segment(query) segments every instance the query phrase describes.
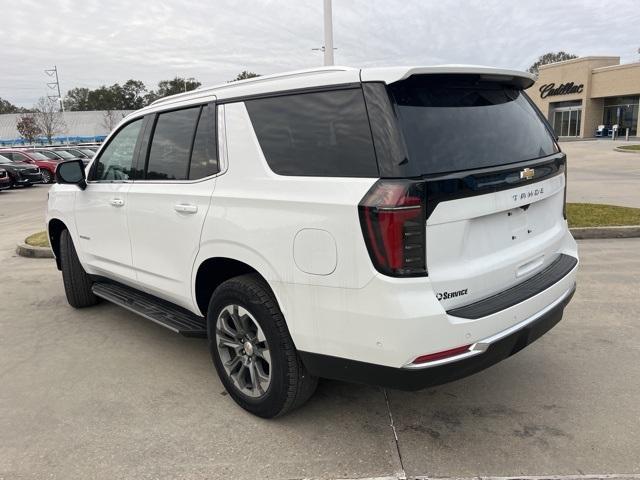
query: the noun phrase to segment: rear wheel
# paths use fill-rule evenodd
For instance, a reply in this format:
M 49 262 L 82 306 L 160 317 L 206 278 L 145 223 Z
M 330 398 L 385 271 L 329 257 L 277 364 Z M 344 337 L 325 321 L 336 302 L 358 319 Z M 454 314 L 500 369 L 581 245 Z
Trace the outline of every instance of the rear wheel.
M 296 351 L 282 314 L 269 288 L 259 276 L 250 274 L 230 279 L 218 287 L 211 298 L 207 315 L 209 346 L 213 361 L 221 381 L 232 398 L 244 409 L 263 418 L 270 418 L 282 415 L 304 403 L 314 393 L 318 379 L 308 374 Z
M 47 170 L 42 170 L 41 173 L 42 175 L 43 183 L 47 184 L 52 183 L 53 179 L 53 176 L 51 172 Z
M 82 267 L 79 260 L 72 240 L 68 230 L 63 230 L 60 237 L 60 257 L 63 280 L 66 296 L 69 304 L 75 308 L 81 308 L 91 306 L 97 304 L 99 300 L 93 293 L 91 287 L 93 283 Z

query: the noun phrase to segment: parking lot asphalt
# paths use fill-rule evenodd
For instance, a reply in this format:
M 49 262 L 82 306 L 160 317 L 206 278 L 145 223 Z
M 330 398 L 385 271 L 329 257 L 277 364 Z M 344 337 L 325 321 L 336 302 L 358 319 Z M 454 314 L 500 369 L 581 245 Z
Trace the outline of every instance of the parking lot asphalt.
M 41 478 L 65 479 L 344 478 L 421 476 L 442 477 L 556 475 L 584 476 L 606 474 L 640 478 L 640 297 L 640 239 L 593 240 L 580 242 L 581 260 L 578 290 L 561 323 L 543 338 L 515 356 L 475 376 L 443 386 L 410 393 L 324 380 L 306 406 L 278 420 L 261 420 L 239 409 L 228 396 L 214 373 L 204 340 L 183 338 L 107 302 L 85 310 L 74 310 L 66 304 L 61 279 L 53 260 L 16 257 L 15 243 L 41 227 L 47 186 L 34 186 L 31 190 L 0 192 L 0 263 L 2 267 L 0 325 L 0 479 Z
M 640 208 L 640 154 L 613 151 L 616 146 L 639 143 L 635 141 L 628 142 L 608 139 L 601 140 L 575 141 L 560 142 L 560 146 L 567 155 L 568 159 L 568 184 L 567 201 L 572 202 L 601 203 Z

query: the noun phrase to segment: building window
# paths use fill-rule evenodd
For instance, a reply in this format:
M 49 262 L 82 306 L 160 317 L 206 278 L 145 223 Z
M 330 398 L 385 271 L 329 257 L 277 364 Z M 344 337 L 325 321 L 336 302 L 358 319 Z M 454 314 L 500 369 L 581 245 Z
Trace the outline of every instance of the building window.
M 633 97 L 628 96 L 626 97 L 610 97 L 604 99 L 603 124 L 608 128 L 612 128 L 614 124 L 619 126 L 618 135 L 625 135 L 628 128 L 629 130 L 629 135 L 633 136 L 637 135 L 639 103 L 640 97 L 637 96 Z

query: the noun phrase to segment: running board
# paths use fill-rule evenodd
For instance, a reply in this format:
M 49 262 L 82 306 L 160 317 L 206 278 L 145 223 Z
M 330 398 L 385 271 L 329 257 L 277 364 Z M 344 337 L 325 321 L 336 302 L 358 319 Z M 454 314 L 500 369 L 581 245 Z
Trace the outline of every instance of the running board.
M 207 337 L 207 332 L 205 319 L 177 306 L 153 296 L 122 285 L 109 283 L 93 283 L 92 290 L 95 295 L 152 321 L 179 334 L 190 337 Z

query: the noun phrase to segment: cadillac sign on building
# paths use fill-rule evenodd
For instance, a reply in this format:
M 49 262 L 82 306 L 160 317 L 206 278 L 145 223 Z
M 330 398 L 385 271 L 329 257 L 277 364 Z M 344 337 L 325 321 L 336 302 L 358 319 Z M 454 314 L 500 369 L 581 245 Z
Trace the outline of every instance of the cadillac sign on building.
M 557 88 L 555 83 L 550 83 L 542 85 L 539 89 L 540 93 L 540 97 L 543 99 L 550 96 L 554 96 L 572 94 L 578 94 L 583 92 L 584 85 L 582 84 L 577 85 L 571 82 L 560 84 Z

